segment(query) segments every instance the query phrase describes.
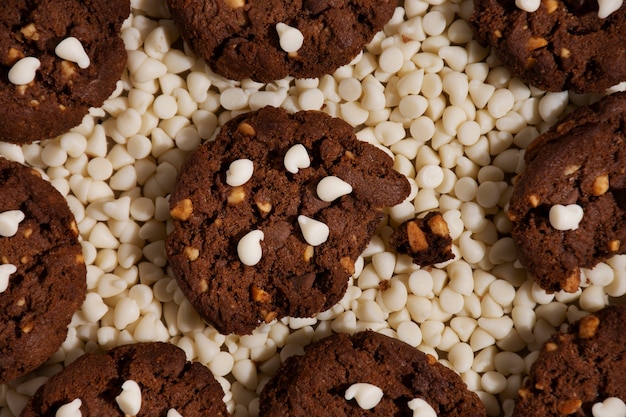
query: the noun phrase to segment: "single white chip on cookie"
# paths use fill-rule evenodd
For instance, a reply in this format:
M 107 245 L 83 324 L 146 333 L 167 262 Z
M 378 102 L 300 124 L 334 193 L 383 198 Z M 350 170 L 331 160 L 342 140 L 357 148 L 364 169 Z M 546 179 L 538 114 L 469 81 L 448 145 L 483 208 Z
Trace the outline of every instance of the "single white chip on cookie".
M 563 205 L 558 204 L 551 207 L 549 213 L 549 220 L 552 227 L 560 231 L 575 230 L 577 229 L 584 216 L 584 212 L 582 207 L 576 204 Z
M 55 54 L 61 58 L 76 63 L 82 70 L 90 66 L 90 59 L 85 50 L 80 40 L 74 37 L 68 37 L 61 41 L 55 48 Z
M 9 210 L 4 212 L 0 213 L 0 236 L 6 237 L 10 237 L 14 236 L 17 232 L 20 222 L 24 220 L 25 214 L 20 210 Z
M 69 403 L 63 405 L 59 408 L 55 414 L 55 417 L 82 417 L 82 414 L 80 410 L 80 406 L 82 405 L 82 402 L 78 397 Z
M 438 417 L 436 411 L 424 400 L 420 398 L 416 398 L 408 402 L 409 409 L 413 410 L 413 417 Z
M 379 404 L 384 394 L 380 388 L 372 384 L 366 383 L 355 383 L 348 388 L 345 393 L 345 399 L 348 400 L 355 399 L 359 407 L 365 410 L 370 410 Z
M 303 34 L 296 28 L 281 22 L 276 24 L 276 30 L 279 36 L 279 40 L 281 48 L 286 52 L 290 53 L 298 51 L 302 47 L 304 38 Z
M 264 233 L 259 230 L 255 230 L 248 233 L 240 239 L 237 246 L 237 250 L 240 261 L 244 264 L 248 266 L 256 265 L 262 259 L 262 249 L 260 243 L 264 238 Z
M 518 8 L 527 12 L 535 12 L 539 7 L 542 1 L 538 0 L 516 0 L 515 3 Z
M 318 184 L 316 189 L 318 197 L 322 200 L 326 202 L 331 202 L 340 197 L 349 194 L 354 190 L 350 184 L 335 176 L 328 176 L 321 179 Z
M 327 241 L 329 234 L 329 227 L 324 223 L 308 217 L 301 215 L 298 217 L 298 221 L 301 231 L 306 242 L 312 246 L 318 246 Z
M 142 400 L 140 387 L 134 380 L 126 380 L 122 386 L 122 391 L 115 399 L 121 411 L 128 416 L 136 416 L 139 412 Z
M 592 407 L 592 413 L 593 417 L 622 417 L 626 416 L 626 405 L 620 398 L 616 397 L 610 397 L 601 402 L 595 403 Z
M 38 58 L 32 57 L 24 57 L 15 63 L 9 71 L 8 74 L 8 78 L 11 83 L 17 85 L 25 85 L 31 83 L 35 78 L 37 69 L 40 67 L 41 63 Z
M 308 168 L 310 165 L 310 159 L 307 151 L 305 147 L 301 144 L 296 144 L 289 149 L 286 153 L 284 157 L 284 165 L 288 172 L 293 174 L 297 173 L 299 169 Z
M 254 170 L 254 165 L 252 161 L 248 159 L 239 159 L 234 161 L 230 164 L 229 168 L 226 173 L 226 183 L 231 186 L 239 186 L 244 184 L 252 177 Z
M 604 19 L 608 17 L 608 16 L 621 8 L 624 0 L 598 0 L 598 7 L 599 5 L 598 16 L 599 18 Z
M 8 287 L 10 275 L 16 272 L 17 270 L 16 266 L 12 264 L 2 264 L 0 267 L 0 293 L 3 293 Z

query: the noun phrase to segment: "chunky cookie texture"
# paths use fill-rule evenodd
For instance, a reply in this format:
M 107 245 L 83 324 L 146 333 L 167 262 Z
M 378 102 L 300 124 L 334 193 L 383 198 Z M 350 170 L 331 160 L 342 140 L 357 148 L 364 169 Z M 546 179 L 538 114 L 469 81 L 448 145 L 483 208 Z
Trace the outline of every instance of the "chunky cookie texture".
M 80 307 L 85 297 L 86 287 L 86 270 L 75 221 L 63 196 L 35 170 L 0 157 L 0 187 L 2 191 L 0 202 L 0 382 L 7 382 L 29 372 L 43 363 L 57 351 L 65 339 L 73 313 Z
M 91 107 L 99 107 L 113 92 L 125 66 L 126 52 L 122 41 L 118 34 L 123 21 L 130 13 L 129 0 L 33 0 L 5 0 L 0 3 L 0 107 L 0 136 L 2 140 L 20 144 L 54 137 L 79 124 Z
M 568 415 L 575 416 L 592 416 L 591 406 L 613 396 L 626 401 L 626 340 L 623 329 L 623 324 L 626 319 L 626 306 L 612 306 L 585 317 L 570 326 L 567 332 L 557 332 L 543 345 L 538 358 L 532 367 L 529 377 L 520 391 L 513 416 L 518 417 L 543 417 Z
M 291 115 L 281 109 L 267 107 L 256 112 L 240 115 L 223 126 L 215 141 L 206 143 L 192 154 L 181 169 L 170 203 L 174 226 L 166 241 L 166 251 L 180 287 L 190 301 L 206 320 L 223 333 L 249 333 L 261 323 L 286 316 L 308 317 L 327 309 L 339 301 L 345 292 L 355 262 L 383 218 L 383 208 L 401 203 L 410 193 L 410 185 L 404 176 L 393 170 L 392 161 L 382 150 L 356 139 L 352 127 L 343 121 L 320 112 L 299 112 Z
M 183 37 L 199 57 L 203 57 L 214 71 L 228 78 L 238 80 L 249 78 L 262 82 L 268 82 L 290 76 L 298 78 L 315 78 L 332 72 L 339 67 L 349 63 L 385 24 L 391 17 L 398 2 L 394 0 L 301 0 L 295 1 L 273 0 L 168 0 L 169 10 Z
M 126 345 L 115 348 L 103 354 L 97 353 L 88 353 L 79 358 L 62 371 L 48 380 L 35 394 L 26 406 L 21 416 L 25 417 L 46 416 L 54 417 L 61 406 L 65 406 L 79 399 L 81 416 L 117 416 L 121 415 L 158 416 L 166 416 L 171 408 L 183 416 L 229 416 L 223 399 L 224 393 L 221 386 L 207 368 L 201 364 L 188 362 L 183 350 L 171 344 L 155 342 Z
M 452 239 L 450 235 L 447 223 L 439 212 L 431 212 L 422 218 L 417 218 L 403 222 L 392 234 L 389 239 L 389 244 L 396 252 L 409 255 L 417 265 L 424 266 L 429 266 L 438 263 L 445 262 L 455 257 L 452 251 Z
M 530 145 L 525 156 L 527 166 L 525 171 L 517 178 L 508 213 L 513 225 L 512 235 L 519 249 L 519 259 L 543 289 L 552 292 L 562 290 L 575 293 L 580 283 L 580 268 L 590 268 L 613 255 L 624 253 L 626 249 L 626 135 L 625 127 L 626 94 L 618 92 L 589 107 L 580 108 L 564 118 Z
M 598 3 L 594 0 L 573 1 L 553 0 L 542 0 L 537 11 L 527 12 L 518 8 L 514 0 L 475 0 L 474 12 L 470 20 L 478 40 L 483 44 L 491 45 L 497 56 L 514 74 L 530 84 L 548 91 L 559 91 L 570 89 L 579 92 L 599 92 L 626 79 L 626 25 L 626 4 L 605 18 L 598 17 Z
M 484 407 L 478 396 L 470 391 L 455 372 L 438 363 L 434 357 L 423 353 L 403 342 L 378 333 L 367 331 L 353 335 L 336 334 L 306 347 L 304 356 L 292 356 L 283 363 L 276 376 L 265 385 L 260 396 L 260 417 L 329 415 L 338 416 L 414 416 L 411 401 L 417 399 L 424 401 L 440 416 L 470 416 L 477 417 L 486 415 Z M 383 395 L 374 407 L 366 411 L 356 399 L 346 399 L 346 392 L 355 384 L 368 384 L 374 387 L 373 391 Z

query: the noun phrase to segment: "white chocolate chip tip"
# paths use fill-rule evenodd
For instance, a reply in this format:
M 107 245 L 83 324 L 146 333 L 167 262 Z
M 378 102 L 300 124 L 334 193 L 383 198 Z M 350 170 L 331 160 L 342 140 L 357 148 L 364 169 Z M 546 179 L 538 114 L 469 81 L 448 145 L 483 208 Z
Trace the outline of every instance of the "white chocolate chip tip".
M 248 233 L 239 240 L 237 247 L 237 251 L 239 259 L 244 265 L 251 266 L 255 265 L 262 259 L 262 249 L 260 243 L 264 238 L 264 233 L 259 230 L 255 230 Z
M 61 58 L 76 63 L 82 70 L 90 66 L 90 59 L 85 50 L 80 40 L 74 37 L 68 37 L 63 40 L 56 46 L 55 51 L 56 55 Z
M 348 388 L 345 393 L 345 399 L 350 400 L 355 399 L 360 408 L 367 410 L 374 408 L 381 400 L 383 396 L 383 391 L 378 387 L 372 384 L 366 383 L 355 383 Z
M 324 223 L 311 218 L 307 217 L 303 215 L 298 215 L 298 221 L 299 225 L 304 238 L 307 243 L 312 246 L 318 246 L 327 241 L 329 234 L 329 227 Z
M 230 164 L 229 168 L 226 173 L 226 183 L 231 186 L 239 186 L 244 184 L 249 181 L 253 174 L 254 170 L 254 165 L 252 161 L 248 159 L 239 159 L 234 161 Z
M 121 411 L 128 416 L 136 416 L 139 412 L 142 400 L 140 387 L 134 380 L 126 380 L 122 386 L 122 391 L 115 399 Z

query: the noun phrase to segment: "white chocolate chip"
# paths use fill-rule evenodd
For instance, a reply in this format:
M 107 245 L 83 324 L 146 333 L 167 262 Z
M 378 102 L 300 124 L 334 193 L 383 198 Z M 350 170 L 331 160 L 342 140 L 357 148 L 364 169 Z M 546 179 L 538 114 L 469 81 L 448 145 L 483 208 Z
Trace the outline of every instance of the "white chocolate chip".
M 293 173 L 293 174 L 297 173 L 299 169 L 306 168 L 310 166 L 310 161 L 308 153 L 305 147 L 301 144 L 296 144 L 289 149 L 286 153 L 284 159 L 284 165 L 288 172 Z
M 310 218 L 302 215 L 298 216 L 298 222 L 300 226 L 301 231 L 306 242 L 312 246 L 318 246 L 325 242 L 328 238 L 329 234 L 329 230 L 328 226 L 324 223 Z
M 82 415 L 80 408 L 82 404 L 81 400 L 77 398 L 70 402 L 61 406 L 56 412 L 55 417 L 81 417 Z
M 536 11 L 539 7 L 542 1 L 538 0 L 516 0 L 515 3 L 518 8 L 527 12 L 531 13 Z
M 226 183 L 231 186 L 237 186 L 245 184 L 248 180 L 252 177 L 254 169 L 254 165 L 252 161 L 247 159 L 241 159 L 233 161 L 230 165 L 226 173 Z
M 362 409 L 369 410 L 375 407 L 379 403 L 383 396 L 383 391 L 378 387 L 368 383 L 357 383 L 350 386 L 345 393 L 345 399 L 348 400 L 355 399 L 357 403 Z
M 322 200 L 327 202 L 331 202 L 340 197 L 344 195 L 350 194 L 353 190 L 351 185 L 346 182 L 335 176 L 329 176 L 324 178 L 318 183 L 317 187 L 317 191 L 318 197 Z
M 24 57 L 15 63 L 8 73 L 8 78 L 11 83 L 17 85 L 24 85 L 28 84 L 33 81 L 36 75 L 36 70 L 40 67 L 41 63 L 38 58 L 32 57 Z
M 138 414 L 141 407 L 142 398 L 141 397 L 141 391 L 139 386 L 134 380 L 126 380 L 122 386 L 122 391 L 115 399 L 121 411 L 128 416 L 134 416 Z
M 256 265 L 262 257 L 262 249 L 260 243 L 264 238 L 264 233 L 259 230 L 255 230 L 248 233 L 239 240 L 237 247 L 238 256 L 242 263 L 248 266 Z
M 11 210 L 0 213 L 0 236 L 7 237 L 14 236 L 17 232 L 20 222 L 24 220 L 25 216 L 23 212 L 19 210 Z
M 295 52 L 301 48 L 303 43 L 304 38 L 303 35 L 297 28 L 289 26 L 281 22 L 276 24 L 276 29 L 279 36 L 281 48 L 286 52 Z
M 424 400 L 420 398 L 416 398 L 408 402 L 409 409 L 413 410 L 413 417 L 437 417 L 437 414 L 433 408 Z
M 598 18 L 604 19 L 614 12 L 618 10 L 622 7 L 623 0 L 598 0 L 599 9 L 598 12 Z
M 569 230 L 576 230 L 583 217 L 584 213 L 583 209 L 580 205 L 572 204 L 566 206 L 557 204 L 551 207 L 549 213 L 549 220 L 552 227 L 558 230 L 564 231 Z
M 8 287 L 9 279 L 10 275 L 16 272 L 17 270 L 16 266 L 11 264 L 3 264 L 1 265 L 0 266 L 0 293 L 3 293 Z
M 172 408 L 168 410 L 166 417 L 182 417 L 182 416 L 176 409 Z
M 63 59 L 76 63 L 82 70 L 90 66 L 90 59 L 85 51 L 81 42 L 76 37 L 68 37 L 63 40 L 56 46 L 55 51 L 56 55 Z
M 622 417 L 626 416 L 626 405 L 620 398 L 614 397 L 609 397 L 602 402 L 598 402 L 592 406 L 592 413 L 593 417 Z

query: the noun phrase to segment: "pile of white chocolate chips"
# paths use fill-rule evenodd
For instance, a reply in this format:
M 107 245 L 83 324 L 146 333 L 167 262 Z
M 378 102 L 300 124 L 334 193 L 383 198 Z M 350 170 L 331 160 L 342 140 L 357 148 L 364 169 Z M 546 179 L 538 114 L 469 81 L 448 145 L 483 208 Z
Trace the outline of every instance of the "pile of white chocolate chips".
M 18 416 L 28 399 L 45 380 L 84 353 L 142 341 L 167 341 L 185 350 L 188 359 L 205 364 L 222 384 L 229 411 L 236 417 L 258 416 L 260 390 L 287 357 L 303 353 L 303 346 L 336 332 L 350 333 L 370 329 L 401 339 L 456 371 L 485 404 L 489 416 L 510 415 L 520 387 L 540 347 L 552 332 L 621 298 L 626 292 L 626 256 L 617 256 L 582 273 L 582 288 L 575 293 L 548 294 L 535 285 L 517 259 L 506 211 L 514 176 L 524 170 L 524 148 L 563 114 L 600 97 L 567 92 L 547 93 L 520 82 L 474 39 L 468 21 L 473 6 L 471 0 L 405 0 L 385 27 L 349 65 L 319 79 L 286 79 L 266 84 L 230 81 L 216 75 L 183 44 L 162 0 L 131 0 L 132 13 L 120 32 L 128 51 L 128 65 L 115 92 L 101 109 L 93 109 L 80 126 L 57 138 L 22 147 L 0 142 L 0 155 L 36 167 L 66 198 L 78 224 L 86 263 L 88 295 L 81 309 L 75 313 L 64 346 L 39 370 L 0 387 L 0 417 Z M 164 239 L 172 226 L 168 202 L 179 169 L 189 153 L 214 136 L 219 127 L 235 115 L 268 105 L 281 106 L 289 111 L 322 110 L 353 125 L 359 139 L 377 145 L 395 159 L 395 168 L 409 178 L 413 192 L 405 202 L 387 210 L 385 219 L 356 264 L 356 270 L 343 301 L 313 318 L 288 318 L 260 326 L 251 336 L 222 335 L 203 322 L 173 280 L 164 251 Z M 424 270 L 389 249 L 386 238 L 400 222 L 433 210 L 441 210 L 453 237 L 454 260 Z

